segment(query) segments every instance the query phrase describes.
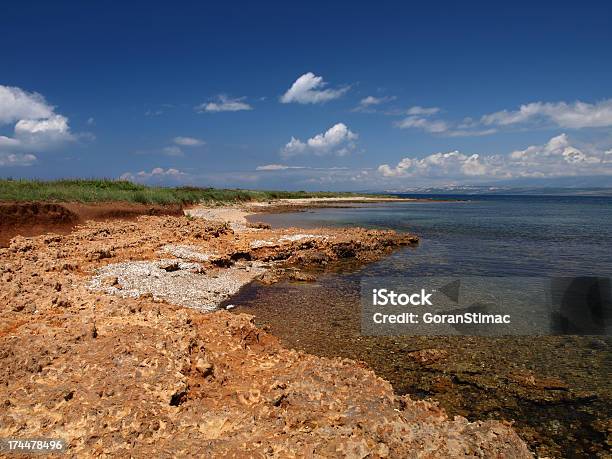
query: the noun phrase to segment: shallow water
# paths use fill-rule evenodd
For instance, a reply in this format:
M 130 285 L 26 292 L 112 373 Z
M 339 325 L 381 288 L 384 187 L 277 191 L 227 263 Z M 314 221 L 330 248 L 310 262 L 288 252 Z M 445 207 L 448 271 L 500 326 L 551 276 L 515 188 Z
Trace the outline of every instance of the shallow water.
M 359 226 L 414 232 L 422 238 L 418 247 L 403 249 L 376 263 L 362 267 L 346 265 L 336 272 L 322 274 L 316 283 L 285 282 L 271 286 L 252 284 L 231 301 L 238 304 L 236 311 L 254 314 L 259 325 L 266 324 L 286 345 L 324 356 L 340 356 L 364 361 L 380 375 L 391 382 L 398 393 L 436 400 L 452 415 L 458 414 L 472 419 L 513 419 L 518 432 L 539 455 L 557 457 L 588 457 L 607 452 L 605 423 L 611 412 L 611 343 L 609 338 L 566 336 L 532 337 L 434 337 L 426 336 L 370 337 L 361 335 L 359 285 L 362 277 L 407 275 L 416 276 L 529 276 L 612 275 L 612 199 L 588 197 L 479 197 L 467 201 L 449 202 L 379 204 L 337 209 L 318 209 L 305 212 L 259 215 L 255 219 L 278 227 Z M 443 350 L 449 357 L 437 361 L 424 363 L 414 359 L 412 352 L 426 349 Z M 523 374 L 534 375 L 541 384 L 517 383 Z

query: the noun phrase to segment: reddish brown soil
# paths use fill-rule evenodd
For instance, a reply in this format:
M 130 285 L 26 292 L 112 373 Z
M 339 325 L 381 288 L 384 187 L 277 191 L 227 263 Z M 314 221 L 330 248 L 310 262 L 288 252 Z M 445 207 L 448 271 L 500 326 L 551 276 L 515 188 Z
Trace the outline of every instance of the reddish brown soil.
M 10 202 L 0 203 L 0 247 L 8 247 L 10 240 L 17 235 L 26 236 L 35 236 L 51 232 L 61 234 L 67 234 L 73 230 L 76 225 L 84 223 L 89 220 L 99 221 L 113 219 L 133 220 L 140 215 L 172 215 L 176 216 L 184 214 L 181 205 L 152 205 L 124 202 L 91 203 L 87 204 L 81 203 Z

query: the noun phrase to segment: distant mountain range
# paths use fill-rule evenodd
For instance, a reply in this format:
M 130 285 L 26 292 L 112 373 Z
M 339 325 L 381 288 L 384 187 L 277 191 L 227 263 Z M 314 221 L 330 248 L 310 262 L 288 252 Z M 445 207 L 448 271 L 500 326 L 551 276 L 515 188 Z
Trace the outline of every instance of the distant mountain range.
M 591 177 L 564 177 L 540 179 L 528 178 L 496 182 L 491 184 L 431 186 L 427 187 L 423 186 L 406 187 L 384 190 L 389 193 L 441 194 L 464 194 L 468 195 L 485 194 L 545 195 L 574 195 L 597 196 L 612 196 L 612 176 L 593 176 Z
M 612 188 L 576 188 L 554 187 L 514 187 L 492 186 L 449 186 L 443 187 L 409 188 L 401 189 L 385 190 L 385 192 L 395 194 L 421 194 L 444 195 L 453 194 L 476 195 L 489 195 L 493 194 L 506 195 L 562 195 L 585 196 L 612 196 Z

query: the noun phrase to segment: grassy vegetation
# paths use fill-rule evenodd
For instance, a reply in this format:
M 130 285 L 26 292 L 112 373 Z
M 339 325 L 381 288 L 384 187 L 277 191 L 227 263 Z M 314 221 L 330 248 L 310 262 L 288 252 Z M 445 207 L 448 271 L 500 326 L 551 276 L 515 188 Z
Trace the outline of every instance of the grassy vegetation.
M 36 201 L 59 202 L 100 202 L 121 201 L 151 204 L 187 204 L 199 202 L 216 203 L 223 203 L 257 201 L 285 198 L 335 197 L 357 196 L 353 193 L 321 192 L 260 191 L 236 189 L 225 189 L 186 187 L 151 187 L 126 181 L 108 180 L 67 180 L 47 181 L 0 179 L 0 201 Z

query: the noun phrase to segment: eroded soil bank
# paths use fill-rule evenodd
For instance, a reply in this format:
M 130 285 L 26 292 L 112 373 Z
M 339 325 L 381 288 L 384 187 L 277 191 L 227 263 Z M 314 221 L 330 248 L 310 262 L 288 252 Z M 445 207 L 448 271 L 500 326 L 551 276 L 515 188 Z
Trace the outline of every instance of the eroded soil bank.
M 56 203 L 34 202 L 0 202 L 0 247 L 7 247 L 11 239 L 17 235 L 26 236 L 34 236 L 52 232 L 59 234 L 66 234 L 73 230 L 76 225 L 92 220 L 122 219 L 126 220 L 133 219 L 140 215 L 183 215 L 182 206 L 174 205 L 151 205 L 123 202 L 99 203 Z
M 267 283 L 289 278 L 312 279 L 302 269 L 309 266 L 327 267 L 346 259 L 363 263 L 378 259 L 396 248 L 416 241 L 413 236 L 382 231 L 352 230 L 271 230 L 264 227 L 251 227 L 239 218 L 229 224 L 213 219 L 145 216 L 132 221 L 89 222 L 68 234 L 14 238 L 0 255 L 0 437 L 60 437 L 69 443 L 69 456 L 224 457 L 228 456 L 303 457 L 531 457 L 526 447 L 507 422 L 469 422 L 463 417 L 450 418 L 434 404 L 394 394 L 391 385 L 364 365 L 351 360 L 319 357 L 282 347 L 275 337 L 253 325 L 251 316 L 220 311 L 204 314 L 199 310 L 223 300 L 226 290 L 256 277 Z M 200 283 L 195 296 L 180 294 L 196 276 Z M 193 303 L 177 306 L 186 297 Z M 197 296 L 203 290 L 208 296 Z

